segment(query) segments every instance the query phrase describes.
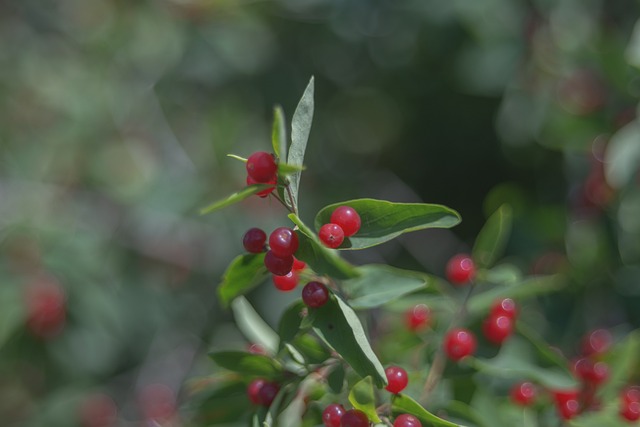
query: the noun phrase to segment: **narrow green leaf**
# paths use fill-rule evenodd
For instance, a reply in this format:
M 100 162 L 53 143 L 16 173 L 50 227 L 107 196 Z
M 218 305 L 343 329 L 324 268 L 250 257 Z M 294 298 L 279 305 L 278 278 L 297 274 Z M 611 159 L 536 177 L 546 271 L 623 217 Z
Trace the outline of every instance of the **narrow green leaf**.
M 510 206 L 505 204 L 500 207 L 496 212 L 491 215 L 477 237 L 472 252 L 472 257 L 479 267 L 489 268 L 501 257 L 509 237 L 511 231 L 512 219 L 512 210 Z
M 610 401 L 614 399 L 621 388 L 628 383 L 629 378 L 633 378 L 638 371 L 638 367 L 640 360 L 640 331 L 636 330 L 628 335 L 624 340 L 615 346 L 605 360 L 608 364 L 610 368 L 610 374 L 609 379 L 600 389 L 599 394 L 604 401 Z
M 511 264 L 500 264 L 488 270 L 480 269 L 476 277 L 476 281 L 481 283 L 486 282 L 491 284 L 511 286 L 515 285 L 523 280 L 522 272 L 515 266 Z
M 298 300 L 285 309 L 285 310 L 281 316 L 278 325 L 278 334 L 280 338 L 281 344 L 287 342 L 291 342 L 300 330 L 300 325 L 302 320 L 302 316 L 301 314 L 306 307 L 302 301 Z
M 245 337 L 251 342 L 260 344 L 274 354 L 278 351 L 279 343 L 278 335 L 273 331 L 259 315 L 247 300 L 243 297 L 239 297 L 233 300 L 231 306 L 236 324 Z
M 538 355 L 539 359 L 546 362 L 554 365 L 566 370 L 567 362 L 565 358 L 551 348 L 548 343 L 544 340 L 536 330 L 536 329 L 528 325 L 522 321 L 517 321 L 516 327 L 519 334 L 531 344 L 533 345 Z
M 311 364 L 318 364 L 323 363 L 328 360 L 331 356 L 330 352 L 314 337 L 309 334 L 300 334 L 293 340 L 292 344 L 304 357 L 307 362 Z
M 279 163 L 278 166 L 278 174 L 281 175 L 289 175 L 297 173 L 302 171 L 306 169 L 306 167 L 304 166 L 294 165 L 283 163 Z
M 350 206 L 357 211 L 361 219 L 361 228 L 355 235 L 345 239 L 343 243 L 339 249 L 348 249 L 353 250 L 366 248 L 381 244 L 405 233 L 430 228 L 449 228 L 458 224 L 461 219 L 458 213 L 451 209 L 441 205 L 418 203 L 395 203 L 383 200 L 369 199 L 355 199 L 326 206 L 318 212 L 315 218 L 314 225 L 317 231 L 323 225 L 330 222 L 331 213 L 339 206 Z
M 302 424 L 302 419 L 304 414 L 307 409 L 307 404 L 305 401 L 314 387 L 317 386 L 317 382 L 313 379 L 309 377 L 303 381 L 295 394 L 295 396 L 287 406 L 281 412 L 277 419 L 277 427 L 300 427 Z
M 640 167 L 640 144 L 637 143 L 640 139 L 640 120 L 636 119 L 617 131 L 611 138 L 607 146 L 604 165 L 607 182 L 614 188 L 621 188 L 631 181 Z
M 9 284 L 0 285 L 0 349 L 3 345 L 11 336 L 14 332 L 24 324 L 26 313 L 21 299 L 22 297 L 19 286 L 13 286 Z
M 324 340 L 342 356 L 347 363 L 363 378 L 370 375 L 378 388 L 384 387 L 387 383 L 385 372 L 380 362 L 371 347 L 361 323 L 353 309 L 338 297 L 334 295 L 325 305 L 315 310 L 316 314 L 314 322 L 314 329 L 319 335 Z
M 424 408 L 417 402 L 408 396 L 399 393 L 392 398 L 392 410 L 396 413 L 408 413 L 420 419 L 424 424 L 431 425 L 438 427 L 463 427 L 459 425 L 443 419 L 431 413 Z
M 245 163 L 247 162 L 247 159 L 240 156 L 239 156 L 232 154 L 227 154 L 227 157 L 233 158 L 237 160 L 241 161 Z
M 272 144 L 274 152 L 281 162 L 284 162 L 287 158 L 287 139 L 284 113 L 282 108 L 278 105 L 274 107 L 274 116 L 272 128 Z
M 310 229 L 294 214 L 289 214 L 289 218 L 299 227 L 299 247 L 296 253 L 296 257 L 304 261 L 318 274 L 325 274 L 337 279 L 347 279 L 357 277 L 359 273 L 353 266 L 340 257 L 337 251 L 328 248 L 323 245 L 315 233 Z
M 312 76 L 298 104 L 293 116 L 292 121 L 291 138 L 292 140 L 287 159 L 287 164 L 302 166 L 304 162 L 304 157 L 314 114 L 314 79 Z M 301 173 L 297 172 L 290 177 L 290 187 L 293 200 L 289 200 L 289 194 L 285 193 L 286 200 L 289 205 L 297 208 L 298 204 L 298 196 Z
M 345 371 L 342 364 L 337 364 L 334 368 L 329 374 L 327 378 L 327 382 L 330 388 L 333 393 L 337 394 L 341 393 L 344 383 L 345 375 Z
M 194 412 L 195 421 L 204 425 L 215 425 L 235 422 L 244 416 L 249 408 L 249 403 L 246 397 L 246 384 L 240 381 L 230 381 L 222 384 L 212 391 L 206 394 L 206 396 L 195 405 Z
M 246 187 L 242 190 L 238 192 L 232 194 L 224 199 L 215 202 L 199 210 L 200 215 L 208 214 L 221 209 L 242 201 L 263 190 L 274 186 L 267 184 L 256 184 L 254 185 L 250 185 Z
M 210 353 L 209 356 L 217 365 L 226 369 L 246 375 L 270 378 L 277 378 L 281 376 L 283 371 L 281 365 L 273 358 L 261 355 L 238 351 L 225 351 L 221 352 Z
M 387 303 L 407 294 L 427 287 L 427 281 L 432 284 L 432 280 L 428 275 L 407 270 L 399 269 L 380 264 L 382 265 L 367 265 L 356 268 L 360 275 L 359 277 L 342 282 L 342 289 L 348 296 L 349 304 L 356 309 L 364 309 L 376 307 Z
M 268 275 L 267 269 L 264 265 L 264 253 L 260 254 L 244 254 L 235 258 L 228 267 L 223 276 L 223 280 L 218 289 L 218 295 L 222 303 L 226 308 L 233 299 L 250 291 L 264 281 Z
M 375 395 L 372 380 L 370 376 L 368 376 L 363 379 L 354 385 L 349 394 L 348 398 L 353 407 L 365 413 L 371 421 L 378 423 L 381 421 L 376 412 Z

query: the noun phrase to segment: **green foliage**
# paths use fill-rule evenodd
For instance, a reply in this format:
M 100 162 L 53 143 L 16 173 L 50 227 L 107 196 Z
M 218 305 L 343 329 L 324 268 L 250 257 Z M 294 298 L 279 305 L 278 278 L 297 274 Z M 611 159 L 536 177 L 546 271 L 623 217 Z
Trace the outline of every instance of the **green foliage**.
M 268 273 L 264 265 L 264 254 L 245 254 L 237 257 L 232 261 L 224 274 L 222 283 L 218 287 L 218 294 L 221 301 L 224 306 L 228 306 L 231 301 L 235 298 L 246 293 L 257 286 L 266 278 Z
M 237 351 L 228 351 L 224 352 L 209 353 L 209 357 L 218 365 L 226 369 L 240 373 L 244 375 L 262 377 L 276 379 L 282 375 L 283 371 L 282 366 L 277 362 L 271 358 L 266 356 Z
M 507 205 L 503 205 L 489 218 L 484 226 L 479 233 L 472 251 L 472 256 L 474 260 L 480 267 L 487 268 L 492 267 L 495 262 L 500 258 L 505 248 L 511 230 L 512 214 L 511 208 Z
M 367 376 L 352 387 L 349 394 L 349 401 L 353 406 L 356 409 L 363 411 L 372 422 L 379 423 L 381 421 L 377 414 L 375 394 L 372 380 L 370 376 Z

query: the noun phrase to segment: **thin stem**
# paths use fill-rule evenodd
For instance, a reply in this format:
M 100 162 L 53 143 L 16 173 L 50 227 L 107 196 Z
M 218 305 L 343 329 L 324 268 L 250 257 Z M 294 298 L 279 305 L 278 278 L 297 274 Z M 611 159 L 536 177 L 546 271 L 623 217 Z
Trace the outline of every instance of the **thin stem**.
M 285 188 L 289 197 L 289 199 L 291 203 L 291 212 L 295 214 L 297 217 L 298 213 L 296 206 L 294 202 L 294 198 L 290 188 L 290 186 L 288 182 L 285 186 Z
M 285 207 L 288 211 L 297 215 L 297 212 L 291 207 L 283 200 L 282 200 L 278 194 L 273 194 L 276 192 L 272 193 L 272 196 Z

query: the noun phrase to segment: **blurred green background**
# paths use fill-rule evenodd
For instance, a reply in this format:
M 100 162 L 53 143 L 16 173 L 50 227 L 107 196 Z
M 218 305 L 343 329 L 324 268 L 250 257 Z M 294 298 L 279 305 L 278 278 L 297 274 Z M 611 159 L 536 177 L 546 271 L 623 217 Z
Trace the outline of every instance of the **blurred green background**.
M 311 75 L 316 79 L 316 111 L 301 186 L 301 216 L 309 222 L 325 204 L 361 197 L 446 204 L 462 213 L 463 223 L 454 229 L 418 232 L 377 248 L 346 256 L 355 263 L 380 262 L 442 274 L 447 258 L 468 248 L 488 215 L 505 201 L 515 208 L 515 229 L 508 248 L 510 260 L 526 273 L 565 272 L 569 286 L 560 294 L 539 299 L 549 338 L 570 348 L 577 330 L 596 326 L 617 327 L 621 332 L 640 325 L 640 177 L 640 125 L 636 118 L 640 86 L 640 3 L 630 0 L 409 0 L 405 1 L 325 0 L 237 1 L 219 0 L 59 0 L 55 2 L 7 0 L 0 3 L 0 413 L 3 426 L 85 426 L 182 425 L 188 423 L 188 412 L 174 413 L 188 397 L 189 381 L 215 369 L 205 355 L 212 348 L 244 348 L 247 344 L 216 300 L 215 288 L 228 262 L 242 251 L 241 236 L 252 225 L 268 230 L 288 222 L 279 204 L 256 198 L 205 218 L 197 215 L 198 208 L 244 186 L 245 167 L 225 154 L 246 155 L 269 148 L 273 104 L 282 104 L 288 120 Z M 25 288 L 45 280 L 63 288 L 66 311 L 64 329 L 46 339 L 35 337 L 25 325 L 28 313 Z M 272 324 L 294 295 L 278 296 L 268 283 L 251 296 L 264 316 Z

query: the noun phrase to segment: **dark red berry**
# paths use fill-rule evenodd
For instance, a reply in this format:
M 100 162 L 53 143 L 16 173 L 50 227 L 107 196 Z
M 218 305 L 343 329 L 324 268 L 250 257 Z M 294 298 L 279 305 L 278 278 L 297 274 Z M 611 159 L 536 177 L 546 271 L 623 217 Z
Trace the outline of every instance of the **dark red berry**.
M 275 176 L 270 180 L 265 183 L 261 183 L 256 181 L 248 175 L 246 179 L 246 184 L 248 185 L 261 184 L 269 184 L 273 185 L 273 187 L 267 188 L 256 193 L 259 197 L 264 198 L 266 197 L 275 190 L 277 182 L 277 177 Z
M 342 417 L 340 427 L 369 427 L 369 420 L 366 414 L 358 409 L 352 409 L 345 412 Z
M 637 401 L 627 402 L 623 400 L 621 403 L 620 412 L 620 416 L 629 421 L 636 421 L 640 419 L 640 402 Z
M 117 423 L 117 414 L 118 410 L 114 401 L 109 396 L 102 394 L 95 394 L 86 399 L 82 404 L 79 413 L 80 423 L 82 427 L 115 427 Z
M 611 334 L 608 330 L 604 329 L 597 329 L 589 333 L 583 338 L 582 345 L 582 353 L 587 356 L 592 355 L 601 354 L 609 350 L 611 346 L 613 339 Z
M 408 310 L 405 314 L 405 319 L 408 329 L 412 331 L 416 331 L 421 329 L 429 325 L 431 318 L 431 313 L 429 309 L 426 305 L 422 304 L 418 304 Z
M 291 272 L 293 265 L 293 256 L 289 256 L 284 258 L 277 257 L 272 251 L 268 251 L 265 256 L 264 263 L 267 269 L 273 274 L 279 276 L 283 276 Z
M 282 276 L 273 275 L 272 279 L 275 287 L 279 290 L 284 291 L 290 291 L 294 289 L 297 285 L 299 281 L 298 273 L 293 270 L 286 275 Z
M 407 414 L 404 414 L 397 416 L 394 422 L 393 427 L 422 427 L 421 422 L 415 417 L 411 415 Z
M 269 237 L 269 246 L 273 254 L 281 258 L 292 256 L 296 251 L 298 249 L 299 243 L 298 237 L 295 231 L 287 227 L 279 227 L 272 232 Z
M 330 223 L 322 226 L 319 231 L 319 237 L 322 242 L 328 247 L 333 249 L 337 248 L 341 245 L 344 240 L 344 232 L 340 226 L 336 224 Z
M 535 399 L 537 394 L 536 388 L 533 383 L 527 382 L 522 382 L 515 385 L 511 390 L 511 397 L 514 403 L 520 405 L 525 406 L 529 405 L 533 403 Z
M 323 306 L 328 301 L 329 297 L 329 292 L 325 285 L 319 282 L 313 281 L 308 283 L 304 287 L 302 291 L 302 299 L 304 303 L 309 307 L 313 308 L 317 308 Z
M 305 262 L 298 259 L 294 256 L 294 260 L 293 269 L 295 271 L 300 271 L 305 269 L 306 268 L 306 264 Z
M 249 177 L 259 183 L 266 183 L 273 179 L 277 172 L 277 165 L 273 155 L 269 153 L 260 151 L 254 153 L 247 159 L 246 168 Z
M 243 246 L 247 252 L 254 253 L 262 253 L 265 249 L 266 237 L 267 239 L 266 233 L 262 229 L 258 228 L 250 228 L 245 234 L 243 238 Z
M 510 317 L 502 315 L 494 317 L 492 315 L 483 322 L 483 332 L 487 340 L 498 345 L 502 344 L 513 332 L 513 323 Z
M 476 339 L 473 333 L 463 328 L 456 328 L 458 329 L 453 329 L 446 334 L 444 341 L 444 349 L 447 356 L 454 361 L 458 361 L 467 356 L 471 355 L 475 352 L 477 344 Z
M 323 422 L 326 427 L 340 427 L 341 419 L 345 412 L 345 410 L 343 406 L 339 404 L 330 404 L 323 410 L 322 416 Z
M 334 210 L 331 216 L 330 222 L 338 225 L 342 228 L 345 237 L 349 237 L 357 233 L 361 226 L 361 220 L 359 215 L 356 210 L 348 206 L 340 206 Z
M 517 306 L 514 300 L 510 298 L 505 298 L 496 301 L 491 308 L 490 312 L 490 316 L 498 316 L 502 315 L 508 317 L 513 320 L 515 320 L 517 313 Z
M 386 368 L 385 373 L 387 378 L 388 384 L 385 389 L 390 392 L 395 394 L 399 393 L 407 387 L 408 381 L 408 377 L 407 373 L 403 368 L 396 366 L 391 366 Z
M 26 298 L 27 326 L 30 332 L 37 337 L 46 339 L 54 337 L 62 331 L 66 320 L 66 311 L 65 294 L 63 290 L 56 282 L 44 279 L 27 287 L 25 298 Z
M 448 281 L 455 285 L 462 285 L 467 283 L 473 279 L 475 275 L 475 264 L 469 255 L 459 254 L 451 258 L 448 262 L 446 268 L 446 274 Z
M 267 407 L 270 406 L 278 393 L 280 389 L 279 384 L 272 382 L 265 382 L 258 392 L 258 396 L 260 404 Z
M 263 379 L 255 379 L 248 385 L 247 390 L 247 394 L 250 400 L 253 404 L 257 405 L 261 404 L 261 401 L 259 393 L 267 381 Z

